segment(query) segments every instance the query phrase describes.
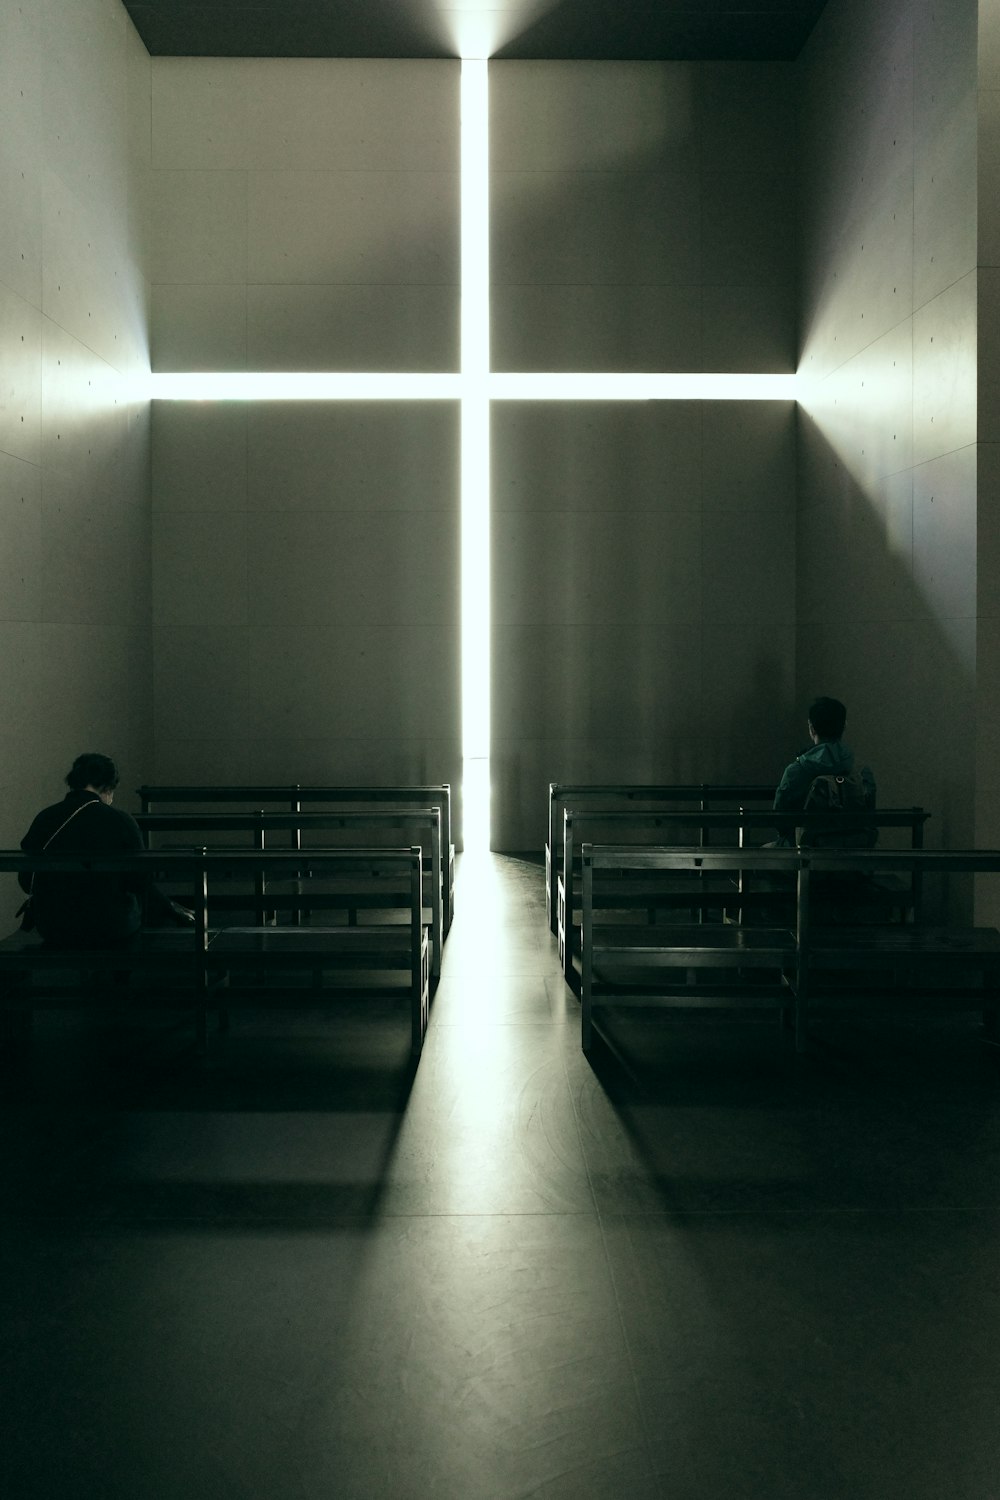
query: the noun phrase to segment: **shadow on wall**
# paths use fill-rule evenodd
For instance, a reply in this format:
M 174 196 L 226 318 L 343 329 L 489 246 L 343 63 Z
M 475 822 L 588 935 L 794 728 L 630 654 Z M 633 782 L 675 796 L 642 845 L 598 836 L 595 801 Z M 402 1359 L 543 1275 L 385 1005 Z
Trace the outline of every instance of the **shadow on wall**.
M 816 693 L 833 693 L 848 704 L 847 742 L 874 768 L 881 806 L 923 805 L 933 814 L 925 833 L 928 847 L 965 848 L 975 843 L 974 803 L 976 592 L 976 451 L 974 443 L 928 463 L 876 477 L 862 470 L 863 448 L 846 440 L 849 428 L 821 428 L 817 409 L 799 409 L 800 499 L 798 519 L 797 692 L 804 704 Z M 955 882 L 952 899 L 965 902 L 969 886 Z

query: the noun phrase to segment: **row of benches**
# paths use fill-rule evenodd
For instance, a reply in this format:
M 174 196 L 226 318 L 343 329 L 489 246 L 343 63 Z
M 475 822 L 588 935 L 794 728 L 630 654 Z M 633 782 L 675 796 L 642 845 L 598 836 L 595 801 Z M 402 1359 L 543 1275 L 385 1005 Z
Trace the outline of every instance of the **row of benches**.
M 582 849 L 582 1042 L 586 1051 L 612 1011 L 640 1006 L 776 1008 L 787 1022 L 793 1015 L 797 1047 L 806 1048 L 808 1016 L 818 1010 L 937 1007 L 981 1010 L 987 1038 L 997 1041 L 1000 933 L 993 927 L 891 923 L 869 920 L 868 895 L 880 878 L 912 881 L 916 876 L 1000 874 L 999 851 L 725 849 L 585 845 Z M 634 878 L 663 882 L 706 878 L 740 885 L 745 898 L 757 886 L 769 901 L 783 882 L 795 893 L 788 922 L 628 923 L 608 902 L 609 886 Z M 844 913 L 853 911 L 862 918 L 856 925 L 844 924 Z
M 729 847 L 742 850 L 776 829 L 794 841 L 796 829 L 817 829 L 829 826 L 823 815 L 779 814 L 769 811 L 583 810 L 564 808 L 561 863 L 556 880 L 556 934 L 564 976 L 571 987 L 578 990 L 582 924 L 580 848 L 585 842 L 707 848 Z M 790 890 L 789 882 L 776 875 L 773 889 L 743 887 L 737 877 L 702 868 L 696 872 L 636 872 L 602 884 L 607 905 L 619 911 L 645 910 L 652 922 L 658 912 L 689 911 L 700 921 L 723 910 L 745 912 Z M 872 883 L 868 898 L 886 916 L 898 920 L 919 919 L 922 893 L 920 869 L 910 869 L 905 879 L 886 876 Z M 921 850 L 928 813 L 922 808 L 880 810 L 841 818 L 845 833 L 861 830 L 894 831 L 907 837 L 910 850 Z
M 145 786 L 139 789 L 142 810 L 137 819 L 150 850 L 146 855 L 110 857 L 0 852 L 0 872 L 58 871 L 92 877 L 140 872 L 196 914 L 191 930 L 146 928 L 128 948 L 61 950 L 47 948 L 35 934 L 14 933 L 0 943 L 0 1009 L 22 1032 L 34 1006 L 94 1004 L 104 994 L 109 974 L 130 982 L 129 1003 L 189 1005 L 196 1014 L 199 1044 L 204 1045 L 206 1011 L 246 1001 L 272 1003 L 309 978 L 313 993 L 350 985 L 368 990 L 404 978 L 409 990 L 412 1054 L 418 1058 L 426 1029 L 432 983 L 440 975 L 442 951 L 454 914 L 454 871 L 450 787 L 443 785 L 412 787 Z
M 242 786 L 226 785 L 143 785 L 137 789 L 142 815 L 148 816 L 158 809 L 161 814 L 197 806 L 204 812 L 232 811 L 235 806 L 248 811 L 284 811 L 293 816 L 310 809 L 314 812 L 338 807 L 358 812 L 392 809 L 433 807 L 439 809 L 442 862 L 441 908 L 444 938 L 450 930 L 454 912 L 455 849 L 450 784 L 435 784 L 384 786 L 285 785 L 263 784 Z M 301 847 L 301 841 L 295 837 L 292 826 L 291 847 Z
M 0 1007 L 11 1029 L 22 1036 L 32 1009 L 107 1003 L 111 994 L 135 1006 L 182 1008 L 194 1014 L 199 1045 L 204 1046 L 207 1010 L 216 1008 L 224 1022 L 232 1005 L 282 1003 L 308 980 L 310 998 L 329 997 L 329 980 L 365 976 L 365 986 L 405 987 L 409 998 L 412 1055 L 419 1058 L 429 1014 L 431 947 L 423 906 L 421 849 L 404 850 L 170 851 L 112 855 L 0 853 L 0 872 L 73 875 L 90 880 L 136 876 L 184 891 L 195 915 L 189 926 L 144 928 L 127 947 L 54 948 L 40 942 L 34 933 L 16 932 L 0 942 Z M 287 910 L 307 909 L 311 917 L 358 904 L 367 891 L 378 910 L 378 921 L 294 926 L 231 920 L 257 900 L 260 880 L 269 881 L 268 901 L 284 896 Z

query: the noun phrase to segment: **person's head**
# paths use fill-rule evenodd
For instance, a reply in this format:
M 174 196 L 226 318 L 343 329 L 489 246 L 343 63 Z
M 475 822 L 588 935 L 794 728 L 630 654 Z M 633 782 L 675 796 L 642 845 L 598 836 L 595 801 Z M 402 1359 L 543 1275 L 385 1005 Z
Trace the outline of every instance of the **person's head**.
M 845 705 L 838 700 L 828 697 L 817 697 L 808 707 L 808 721 L 810 733 L 816 741 L 839 740 L 843 734 L 846 722 L 847 711 Z
M 116 764 L 110 757 L 97 753 L 86 753 L 77 757 L 65 779 L 71 791 L 88 790 L 96 792 L 104 802 L 110 803 L 119 781 L 119 773 Z

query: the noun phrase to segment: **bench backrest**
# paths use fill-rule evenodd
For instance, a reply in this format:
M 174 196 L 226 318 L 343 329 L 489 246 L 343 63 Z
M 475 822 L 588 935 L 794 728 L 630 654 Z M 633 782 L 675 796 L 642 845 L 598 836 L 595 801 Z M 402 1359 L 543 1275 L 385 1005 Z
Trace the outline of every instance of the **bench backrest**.
M 0 850 L 0 872 L 77 874 L 87 876 L 110 874 L 138 874 L 182 887 L 195 913 L 194 935 L 198 947 L 206 948 L 214 895 L 222 899 L 224 887 L 234 882 L 253 882 L 271 877 L 299 883 L 302 896 L 308 902 L 310 880 L 366 881 L 377 876 L 380 907 L 409 909 L 412 922 L 422 923 L 422 888 L 423 852 L 418 846 L 395 849 L 305 850 L 150 851 L 134 854 L 27 854 L 19 850 Z
M 561 862 L 564 811 L 568 806 L 580 810 L 668 809 L 701 811 L 737 809 L 747 804 L 772 803 L 775 791 L 774 786 L 753 783 L 631 784 L 565 783 L 551 782 L 549 786 L 548 833 L 546 848 L 547 896 L 551 926 L 555 920 L 558 876 Z
M 215 809 L 242 807 L 251 811 L 267 806 L 295 813 L 308 808 L 316 812 L 323 806 L 383 807 L 387 805 L 438 806 L 441 810 L 442 843 L 446 852 L 453 841 L 450 783 L 415 786 L 311 786 L 292 784 L 276 785 L 143 785 L 137 789 L 143 814 L 150 813 L 154 808 L 202 806 Z
M 566 807 L 563 817 L 562 879 L 564 895 L 568 904 L 573 890 L 574 869 L 582 843 L 595 841 L 599 835 L 608 835 L 608 842 L 662 844 L 664 838 L 672 833 L 680 845 L 691 844 L 696 833 L 700 848 L 714 847 L 717 843 L 743 849 L 747 830 L 781 831 L 794 838 L 796 829 L 829 825 L 829 814 L 777 813 L 770 809 L 739 809 L 735 811 L 681 811 L 662 809 L 642 811 L 582 810 Z M 842 815 L 845 828 L 901 829 L 909 834 L 911 849 L 922 848 L 924 826 L 930 814 L 920 807 L 904 809 L 878 809 L 858 815 Z
M 981 875 L 1000 874 L 1000 850 L 927 850 L 919 848 L 904 849 L 844 850 L 780 848 L 723 848 L 605 845 L 584 842 L 581 852 L 584 909 L 593 901 L 595 873 L 602 871 L 635 872 L 726 873 L 742 877 L 786 875 L 796 877 L 798 923 L 808 923 L 813 878 L 818 875 L 848 875 L 869 878 L 888 874 L 916 879 L 932 875 L 968 874 Z

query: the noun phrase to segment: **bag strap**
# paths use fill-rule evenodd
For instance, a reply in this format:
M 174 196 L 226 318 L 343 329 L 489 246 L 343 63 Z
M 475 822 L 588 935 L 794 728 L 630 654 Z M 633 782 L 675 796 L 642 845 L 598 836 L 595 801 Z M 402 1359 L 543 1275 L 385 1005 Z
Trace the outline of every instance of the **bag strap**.
M 92 798 L 77 807 L 60 825 L 44 844 L 40 852 L 45 852 L 49 846 L 68 825 L 86 806 L 91 805 L 96 801 L 100 801 L 100 798 Z M 35 872 L 32 871 L 29 895 L 33 895 Z

